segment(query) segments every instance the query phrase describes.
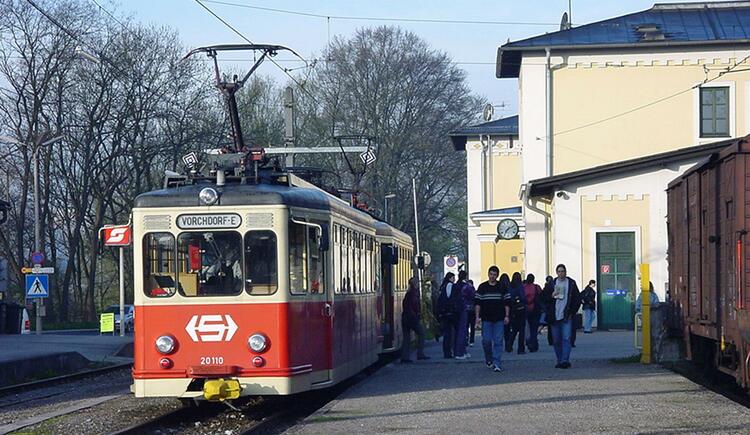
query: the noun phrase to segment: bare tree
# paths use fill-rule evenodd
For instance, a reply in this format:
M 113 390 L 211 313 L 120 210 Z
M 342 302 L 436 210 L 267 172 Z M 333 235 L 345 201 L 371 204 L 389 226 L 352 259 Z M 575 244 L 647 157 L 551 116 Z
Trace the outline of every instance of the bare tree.
M 323 65 L 313 73 L 307 89 L 304 114 L 302 121 L 303 142 L 316 144 L 330 142 L 333 133 L 373 136 L 377 147 L 377 161 L 368 168 L 358 186 L 365 194 L 363 199 L 381 210 L 385 194 L 396 193 L 391 215 L 396 226 L 413 233 L 414 217 L 411 199 L 412 178 L 416 179 L 418 208 L 420 212 L 420 231 L 426 247 L 435 253 L 460 250 L 465 243 L 465 214 L 454 224 L 445 224 L 458 216 L 450 211 L 465 200 L 466 188 L 465 162 L 452 152 L 447 134 L 450 130 L 474 120 L 483 100 L 471 94 L 466 82 L 465 73 L 454 65 L 447 54 L 433 49 L 416 35 L 395 27 L 362 28 L 350 39 L 336 38 L 325 53 Z M 343 158 L 328 158 L 325 164 L 334 171 L 345 174 L 349 171 Z M 358 182 L 350 176 L 346 176 L 350 183 Z M 354 155 L 352 165 L 360 165 Z M 461 230 L 445 232 L 446 227 Z

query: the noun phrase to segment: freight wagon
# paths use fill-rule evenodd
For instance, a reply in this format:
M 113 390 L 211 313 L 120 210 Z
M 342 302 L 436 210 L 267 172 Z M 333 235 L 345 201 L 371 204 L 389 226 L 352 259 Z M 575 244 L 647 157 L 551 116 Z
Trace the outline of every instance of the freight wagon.
M 750 282 L 750 237 L 747 233 L 750 226 L 750 136 L 729 142 L 727 147 L 709 156 L 669 184 L 667 191 L 668 198 L 669 282 L 670 297 L 685 341 L 687 358 L 733 376 L 740 385 L 746 388 L 750 385 L 750 296 L 746 283 Z

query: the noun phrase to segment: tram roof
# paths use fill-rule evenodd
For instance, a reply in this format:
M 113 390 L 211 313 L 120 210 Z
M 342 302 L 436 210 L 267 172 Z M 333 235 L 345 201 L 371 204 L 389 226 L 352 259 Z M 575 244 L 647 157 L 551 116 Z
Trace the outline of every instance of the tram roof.
M 243 184 L 229 183 L 223 186 L 206 182 L 146 192 L 136 197 L 134 204 L 134 208 L 163 208 L 206 207 L 199 201 L 199 194 L 202 189 L 210 187 L 216 190 L 220 196 L 218 206 L 277 205 L 335 212 L 350 219 L 374 226 L 378 234 L 395 237 L 404 240 L 411 240 L 410 236 L 387 224 L 377 220 L 368 214 L 350 206 L 345 202 L 320 189 L 312 187 L 289 186 L 285 184 L 271 184 L 267 183 L 251 184 Z
M 376 230 L 376 235 L 386 237 L 392 237 L 406 241 L 411 242 L 411 237 L 407 234 L 382 221 L 375 221 L 374 225 Z

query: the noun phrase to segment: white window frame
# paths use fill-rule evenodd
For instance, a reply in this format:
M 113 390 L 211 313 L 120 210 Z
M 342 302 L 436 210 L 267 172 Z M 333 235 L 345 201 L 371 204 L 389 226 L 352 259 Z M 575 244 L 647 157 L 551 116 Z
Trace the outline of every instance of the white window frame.
M 696 87 L 693 90 L 693 108 L 694 144 L 709 143 L 736 137 L 736 90 L 734 81 L 717 81 L 704 84 L 696 83 Z M 719 87 L 725 87 L 729 89 L 729 137 L 701 137 L 701 129 L 700 92 L 701 88 L 716 88 Z

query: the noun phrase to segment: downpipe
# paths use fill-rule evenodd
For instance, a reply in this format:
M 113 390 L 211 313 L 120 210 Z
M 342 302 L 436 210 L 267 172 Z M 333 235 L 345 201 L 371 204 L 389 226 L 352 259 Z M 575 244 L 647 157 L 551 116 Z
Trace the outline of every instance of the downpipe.
M 545 275 L 550 273 L 550 246 L 551 234 L 550 236 L 551 228 L 551 214 L 545 210 L 538 207 L 532 202 L 529 193 L 529 184 L 523 184 L 521 190 L 521 198 L 524 205 L 529 209 L 543 216 L 544 218 L 545 232 L 544 230 L 545 238 L 544 248 L 545 270 Z

